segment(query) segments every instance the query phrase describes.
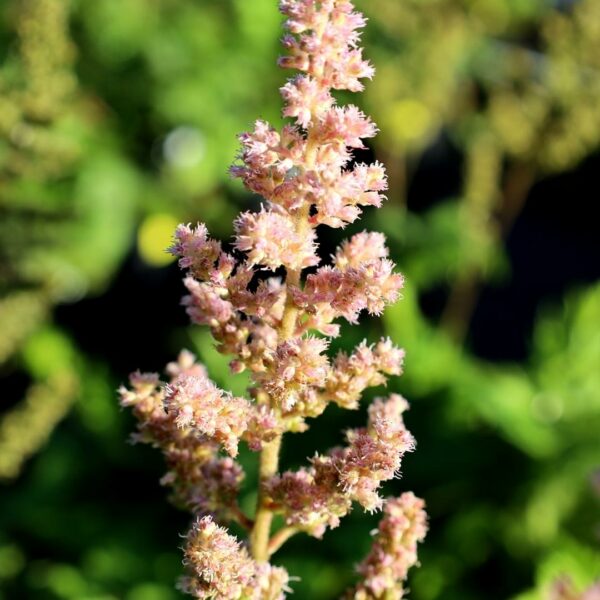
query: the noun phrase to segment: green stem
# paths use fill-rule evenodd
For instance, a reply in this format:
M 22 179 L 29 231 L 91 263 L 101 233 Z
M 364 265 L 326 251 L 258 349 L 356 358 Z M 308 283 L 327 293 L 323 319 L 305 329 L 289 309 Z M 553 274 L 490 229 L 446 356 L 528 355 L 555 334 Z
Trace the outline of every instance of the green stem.
M 259 479 L 259 489 L 255 519 L 253 528 L 250 535 L 250 547 L 253 558 L 259 562 L 268 562 L 269 554 L 268 548 L 270 532 L 273 515 L 272 511 L 265 506 L 264 482 L 277 473 L 279 455 L 282 439 L 282 435 L 278 435 L 274 440 L 267 444 L 265 444 L 260 456 Z

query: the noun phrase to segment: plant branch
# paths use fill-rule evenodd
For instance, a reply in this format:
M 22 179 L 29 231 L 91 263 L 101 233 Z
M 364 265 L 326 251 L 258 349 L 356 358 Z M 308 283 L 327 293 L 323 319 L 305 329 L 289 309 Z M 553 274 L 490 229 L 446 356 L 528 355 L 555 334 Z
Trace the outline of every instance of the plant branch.
M 269 557 L 268 546 L 271 526 L 273 515 L 272 511 L 265 506 L 265 502 L 264 485 L 265 481 L 277 473 L 280 447 L 281 447 L 282 435 L 278 435 L 275 439 L 264 446 L 260 456 L 259 479 L 259 488 L 254 526 L 250 535 L 250 547 L 253 558 L 259 562 L 267 562 Z
M 230 512 L 232 519 L 236 522 L 242 527 L 248 531 L 252 530 L 254 526 L 254 521 L 245 515 L 237 504 L 236 504 L 230 508 Z
M 294 535 L 299 532 L 298 528 L 289 526 L 290 527 L 284 527 L 279 530 L 273 535 L 268 544 L 268 551 L 270 556 L 276 552 L 289 539 Z

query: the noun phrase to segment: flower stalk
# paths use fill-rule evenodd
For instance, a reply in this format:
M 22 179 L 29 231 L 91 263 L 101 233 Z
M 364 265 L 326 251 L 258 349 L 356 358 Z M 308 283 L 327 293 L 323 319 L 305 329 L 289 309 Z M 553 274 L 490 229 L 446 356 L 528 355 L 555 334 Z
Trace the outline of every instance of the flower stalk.
M 273 512 L 266 505 L 267 495 L 264 490 L 264 486 L 272 477 L 276 475 L 278 468 L 279 456 L 282 440 L 282 435 L 278 435 L 273 441 L 265 445 L 260 456 L 259 481 L 259 488 L 256 511 L 255 522 L 250 537 L 250 545 L 251 553 L 254 559 L 259 562 L 264 562 L 268 561 L 269 555 L 269 539 L 273 517 Z

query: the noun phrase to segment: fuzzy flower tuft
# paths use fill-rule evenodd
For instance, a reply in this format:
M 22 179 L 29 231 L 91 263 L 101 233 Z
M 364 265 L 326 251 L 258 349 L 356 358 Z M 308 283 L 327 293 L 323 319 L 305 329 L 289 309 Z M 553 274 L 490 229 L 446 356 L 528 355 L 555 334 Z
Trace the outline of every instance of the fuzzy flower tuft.
M 285 593 L 291 591 L 288 586 L 289 576 L 285 568 L 273 566 L 267 563 L 257 563 L 250 557 L 246 548 L 224 528 L 217 525 L 209 515 L 196 520 L 187 535 L 184 550 L 184 563 L 189 573 L 180 580 L 179 588 L 186 593 L 203 600 L 283 600 Z
M 325 532 L 327 528 L 336 528 L 340 523 L 340 519 L 351 510 L 351 500 L 338 487 L 338 480 L 333 461 L 328 457 L 314 457 L 311 468 L 304 468 L 294 472 L 288 471 L 271 479 L 266 485 L 267 494 L 274 509 L 284 514 L 287 525 L 297 528 L 316 538 L 321 538 Z
M 367 600 L 387 598 L 402 599 L 404 590 L 403 583 L 410 568 L 417 564 L 417 543 L 423 541 L 427 531 L 427 520 L 423 501 L 409 491 L 396 498 L 387 500 L 384 507 L 384 513 L 375 536 L 371 552 L 356 568 L 364 580 L 353 590 L 346 595 L 346 599 Z
M 299 528 L 316 537 L 321 537 L 327 527 L 336 528 L 341 518 L 349 512 L 353 501 L 357 502 L 370 512 L 381 508 L 383 502 L 377 492 L 382 482 L 391 479 L 398 474 L 403 455 L 414 448 L 414 440 L 405 428 L 401 415 L 407 407 L 406 401 L 394 393 L 389 399 L 376 401 L 370 413 L 368 428 L 347 431 L 348 446 L 341 448 L 336 448 L 324 456 L 316 455 L 311 461 L 311 466 L 295 472 L 288 471 L 267 481 L 266 487 L 272 506 L 285 516 L 287 525 Z
M 369 387 L 381 385 L 386 383 L 388 375 L 401 375 L 404 356 L 404 350 L 394 346 L 389 338 L 380 340 L 375 346 L 369 346 L 364 340 L 350 356 L 341 351 L 335 359 L 326 383 L 326 391 L 328 396 L 341 407 L 352 409 L 356 408 L 364 390 Z
M 260 265 L 273 270 L 283 266 L 289 269 L 298 270 L 317 264 L 319 260 L 316 254 L 315 235 L 312 230 L 307 234 L 298 233 L 292 219 L 286 214 L 262 209 L 259 213 L 246 212 L 241 214 L 234 223 L 236 234 L 235 248 L 248 254 L 248 260 L 251 265 Z
M 256 377 L 264 386 L 266 391 L 275 399 L 283 411 L 289 411 L 313 388 L 320 388 L 324 386 L 329 367 L 328 358 L 324 353 L 328 346 L 327 340 L 314 337 L 305 337 L 286 341 L 278 345 L 272 363 L 264 374 L 260 374 Z
M 280 59 L 280 66 L 300 70 L 318 79 L 333 89 L 346 89 L 357 92 L 363 89 L 360 79 L 373 77 L 375 71 L 370 64 L 362 58 L 362 49 L 357 47 L 360 36 L 358 31 L 366 25 L 364 16 L 354 11 L 352 3 L 347 0 L 325 0 L 318 3 L 312 0 L 284 0 L 280 2 L 280 11 L 288 17 L 284 25 L 291 35 L 284 37 L 284 45 L 289 52 L 288 56 Z
M 194 276 L 202 279 L 207 277 L 214 267 L 214 263 L 221 256 L 221 247 L 220 243 L 209 238 L 207 229 L 204 224 L 198 224 L 193 230 L 190 224 L 186 225 L 182 224 L 177 227 L 174 236 L 174 243 L 168 248 L 168 252 L 179 258 L 179 266 L 183 269 L 189 270 Z
M 334 104 L 334 100 L 327 88 L 325 88 L 316 80 L 310 77 L 304 76 L 298 76 L 284 85 L 281 89 L 281 94 L 286 104 L 285 108 L 283 112 L 284 117 L 295 117 L 299 126 L 306 128 L 315 120 L 317 121 L 321 118 L 331 109 Z
M 156 374 L 133 373 L 130 378 L 130 388 L 120 387 L 121 404 L 132 408 L 138 422 L 138 431 L 133 437 L 134 441 L 152 444 L 162 450 L 169 470 L 162 479 L 160 483 L 173 489 L 172 499 L 176 505 L 202 514 L 206 512 L 228 514 L 235 509 L 240 485 L 244 477 L 241 467 L 230 458 L 222 458 L 217 455 L 218 445 L 212 440 L 199 436 L 190 427 L 182 427 L 174 413 L 167 411 L 165 400 L 165 386 Z M 167 370 L 175 377 L 206 377 L 204 367 L 195 362 L 193 354 L 183 350 L 177 362 L 169 363 Z
M 405 453 L 414 449 L 414 438 L 405 428 L 401 414 L 407 407 L 406 400 L 394 393 L 387 400 L 377 399 L 369 410 L 368 428 L 347 431 L 348 447 L 338 456 L 336 462 L 339 475 L 339 483 L 347 495 L 358 502 L 368 511 L 380 510 L 383 502 L 377 491 L 383 481 L 390 480 L 399 473 L 402 458 Z
M 334 107 L 325 114 L 317 129 L 317 135 L 320 142 L 325 144 L 329 143 L 333 143 L 354 148 L 365 148 L 362 139 L 374 137 L 377 132 L 377 128 L 371 120 L 362 113 L 356 106 L 351 105 L 346 107 Z
M 385 235 L 377 232 L 364 232 L 353 235 L 350 239 L 343 242 L 336 252 L 334 259 L 334 264 L 341 272 L 349 268 L 358 268 L 365 263 L 370 263 L 387 257 L 389 252 L 385 244 Z
M 565 576 L 557 580 L 552 586 L 548 595 L 548 600 L 600 600 L 600 580 L 582 592 L 578 592 L 573 582 L 570 578 Z
M 232 456 L 236 456 L 239 440 L 247 428 L 251 408 L 248 402 L 242 398 L 237 398 L 225 393 L 206 377 L 202 376 L 190 376 L 184 375 L 178 377 L 166 387 L 165 404 L 167 410 L 174 420 L 177 426 L 183 429 L 190 429 L 209 440 L 222 444 L 227 452 Z
M 217 525 L 209 515 L 196 520 L 187 535 L 184 550 L 184 563 L 193 576 L 184 577 L 180 582 L 181 590 L 197 598 L 211 600 L 209 599 L 236 600 L 242 598 L 245 590 L 251 586 L 256 573 L 256 565 L 241 544 L 223 528 Z

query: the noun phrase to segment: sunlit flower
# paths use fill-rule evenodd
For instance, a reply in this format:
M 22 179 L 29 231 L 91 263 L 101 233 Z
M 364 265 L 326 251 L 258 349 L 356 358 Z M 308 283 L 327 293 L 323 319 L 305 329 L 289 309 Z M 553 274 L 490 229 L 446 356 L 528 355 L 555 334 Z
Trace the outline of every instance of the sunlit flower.
M 339 317 L 356 324 L 362 311 L 377 315 L 399 298 L 404 281 L 391 262 L 383 234 L 362 232 L 343 242 L 328 263 L 318 253 L 316 226 L 343 227 L 359 218 L 364 207 L 380 207 L 388 183 L 382 164 L 352 164 L 352 153 L 378 132 L 375 123 L 354 105 L 338 106 L 332 90 L 359 91 L 374 72 L 359 48 L 360 32 L 366 21 L 349 0 L 281 0 L 280 7 L 286 18 L 283 44 L 287 54 L 278 64 L 300 71 L 281 88 L 285 117 L 295 120 L 278 131 L 266 121 L 256 120 L 252 131 L 240 134 L 241 151 L 230 173 L 241 180 L 247 190 L 264 198 L 260 210 L 243 212 L 235 219 L 231 250 L 210 238 L 205 224 L 179 226 L 170 249 L 186 272 L 184 306 L 193 323 L 209 326 L 217 351 L 226 356 L 232 378 L 246 372 L 250 383 L 246 396 L 232 395 L 215 384 L 190 352 L 184 352 L 166 368 L 170 380 L 165 384 L 155 375 L 134 374 L 120 392 L 122 405 L 131 407 L 139 423 L 135 439 L 161 448 L 169 469 L 161 482 L 172 489 L 172 499 L 196 517 L 183 546 L 187 572 L 179 588 L 195 597 L 210 600 L 282 600 L 290 590 L 288 571 L 267 561 L 286 536 L 301 531 L 320 538 L 328 528 L 335 528 L 356 503 L 366 511 L 385 510 L 371 554 L 358 567 L 364 579 L 348 596 L 358 599 L 400 597 L 407 568 L 416 563 L 416 542 L 422 540 L 426 529 L 422 502 L 410 494 L 386 502 L 380 494 L 382 484 L 399 475 L 402 459 L 415 444 L 402 419 L 408 403 L 398 394 L 374 401 L 369 408 L 367 426 L 346 431 L 344 445 L 313 456 L 306 466 L 278 473 L 278 453 L 283 433 L 304 431 L 332 402 L 345 409 L 357 409 L 366 388 L 385 384 L 390 376 L 401 374 L 404 351 L 385 338 L 374 344 L 363 342 L 351 352 L 328 357 L 329 339 L 340 333 Z M 235 460 L 240 442 L 261 453 L 256 512 L 250 519 L 239 507 L 238 498 L 245 471 Z M 249 545 L 242 544 L 222 526 L 230 520 L 249 531 Z M 269 540 L 273 514 L 281 514 L 286 527 Z

